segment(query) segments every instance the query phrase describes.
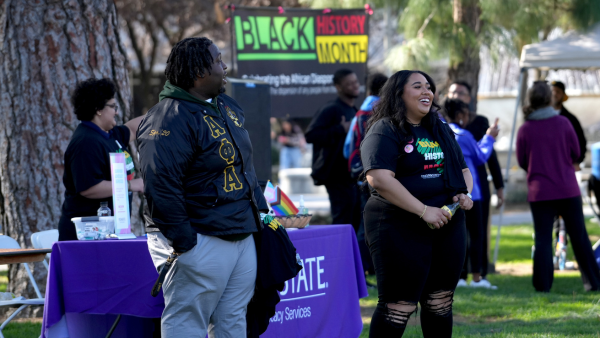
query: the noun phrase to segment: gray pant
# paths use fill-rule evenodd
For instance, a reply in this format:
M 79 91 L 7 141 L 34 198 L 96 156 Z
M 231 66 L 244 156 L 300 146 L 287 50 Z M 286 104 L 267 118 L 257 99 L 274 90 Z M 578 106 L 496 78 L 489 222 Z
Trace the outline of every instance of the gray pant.
M 241 241 L 229 242 L 216 237 L 198 234 L 196 246 L 179 257 L 168 273 L 163 284 L 165 307 L 161 322 L 161 333 L 163 338 L 199 337 L 206 338 L 207 331 L 210 338 L 229 337 L 233 338 L 246 337 L 246 322 L 245 318 L 247 305 L 253 295 L 257 268 L 255 245 L 252 235 Z M 148 233 L 148 246 L 155 267 L 159 270 L 173 250 L 161 232 Z

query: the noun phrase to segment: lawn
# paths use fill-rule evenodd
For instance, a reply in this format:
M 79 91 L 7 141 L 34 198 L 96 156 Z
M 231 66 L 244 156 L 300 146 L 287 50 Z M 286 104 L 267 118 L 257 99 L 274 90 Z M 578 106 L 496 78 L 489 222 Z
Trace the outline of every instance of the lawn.
M 535 292 L 531 283 L 531 273 L 515 275 L 503 273 L 487 276 L 491 283 L 498 286 L 498 290 L 475 290 L 467 288 L 459 288 L 455 295 L 454 312 L 455 324 L 453 337 L 596 337 L 600 337 L 600 293 L 584 293 L 579 271 L 556 271 L 552 291 L 548 295 Z M 500 271 L 507 271 L 514 267 L 531 268 L 531 250 L 533 229 L 531 225 L 502 227 L 501 234 L 498 267 Z M 365 317 L 377 302 L 376 291 L 370 291 L 369 297 L 361 299 L 364 328 L 360 337 L 368 337 L 370 317 Z M 418 319 L 414 314 L 410 321 L 404 337 L 422 337 Z M 600 226 L 589 221 L 586 225 L 593 244 L 600 238 Z M 497 228 L 493 228 L 491 248 L 493 251 Z M 574 254 L 569 249 L 568 260 L 574 260 Z M 375 282 L 374 278 L 369 276 L 370 281 Z
M 504 273 L 487 276 L 493 284 L 498 286 L 498 290 L 474 290 L 466 288 L 458 289 L 455 295 L 454 312 L 455 324 L 453 337 L 501 337 L 505 338 L 520 337 L 534 338 L 575 337 L 589 337 L 600 338 L 600 293 L 584 293 L 579 273 L 575 270 L 567 272 L 556 272 L 552 291 L 548 294 L 536 293 L 532 287 L 530 274 L 514 274 Z M 497 268 L 502 271 L 509 271 L 513 268 L 530 268 L 532 264 L 531 257 L 532 236 L 533 230 L 531 225 L 502 227 L 498 264 Z M 3 331 L 5 337 L 26 338 L 38 338 L 42 327 L 39 323 L 18 322 L 9 324 Z M 377 290 L 369 290 L 369 297 L 360 300 L 363 316 L 364 329 L 360 337 L 368 337 L 370 315 L 377 302 Z M 418 319 L 414 314 L 410 321 L 404 337 L 422 337 Z M 600 226 L 589 221 L 586 225 L 593 244 L 600 238 Z M 0 292 L 6 289 L 6 270 L 0 273 Z M 494 247 L 497 228 L 492 228 L 491 251 Z M 569 247 L 568 260 L 574 260 L 574 256 Z M 369 280 L 375 284 L 374 276 L 369 276 Z

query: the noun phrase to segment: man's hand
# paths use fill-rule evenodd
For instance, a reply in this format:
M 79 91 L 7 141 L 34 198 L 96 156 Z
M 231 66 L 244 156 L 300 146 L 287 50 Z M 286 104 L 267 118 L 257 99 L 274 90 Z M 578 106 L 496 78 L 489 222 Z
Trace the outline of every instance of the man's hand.
M 500 119 L 496 118 L 494 124 L 487 130 L 486 134 L 493 137 L 495 139 L 497 138 L 500 129 L 498 125 L 499 120 Z
M 346 121 L 346 120 L 345 116 L 342 115 L 340 124 L 343 126 L 346 133 L 348 132 L 350 127 L 351 121 Z
M 459 194 L 453 197 L 453 202 L 460 202 L 460 205 L 461 209 L 466 210 L 470 210 L 473 206 L 473 202 L 467 195 L 463 194 Z
M 504 193 L 503 188 L 498 188 L 496 192 L 497 198 L 497 204 L 496 209 L 500 209 L 504 202 Z
M 574 163 L 573 166 L 575 171 L 578 172 L 576 171 L 580 171 L 582 170 L 579 163 Z

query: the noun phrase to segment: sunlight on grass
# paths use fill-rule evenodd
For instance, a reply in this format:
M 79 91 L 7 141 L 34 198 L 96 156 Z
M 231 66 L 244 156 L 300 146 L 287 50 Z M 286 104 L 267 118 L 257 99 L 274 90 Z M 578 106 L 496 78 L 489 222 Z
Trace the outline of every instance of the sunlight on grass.
M 579 271 L 556 271 L 551 293 L 539 293 L 534 291 L 531 275 L 502 275 L 498 274 L 487 276 L 491 283 L 498 286 L 498 290 L 485 290 L 465 288 L 457 289 L 455 294 L 454 311 L 455 320 L 453 337 L 501 337 L 505 338 L 520 337 L 532 338 L 563 337 L 579 337 L 600 338 L 600 292 L 589 293 L 584 291 Z M 498 262 L 502 266 L 532 265 L 531 253 L 533 226 L 529 225 L 502 226 Z M 413 315 L 410 320 L 409 325 L 403 337 L 422 337 L 421 329 Z M 586 219 L 586 227 L 593 244 L 600 236 L 600 226 Z M 376 293 L 369 289 L 369 297 L 361 299 L 361 307 L 375 307 L 377 300 Z M 490 247 L 492 258 L 497 228 L 493 226 Z M 368 337 L 369 324 L 365 323 L 361 337 Z M 568 260 L 575 260 L 570 247 L 567 256 Z

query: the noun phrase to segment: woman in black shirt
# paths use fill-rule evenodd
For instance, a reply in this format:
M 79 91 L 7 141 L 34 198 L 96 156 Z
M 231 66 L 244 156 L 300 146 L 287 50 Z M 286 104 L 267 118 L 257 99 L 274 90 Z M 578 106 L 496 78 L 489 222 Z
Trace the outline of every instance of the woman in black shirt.
M 459 209 L 452 215 L 440 207 L 459 201 L 462 209 L 468 210 L 473 206 L 469 194 L 472 188 L 472 177 L 450 127 L 440 120 L 436 112 L 440 107 L 434 102 L 435 84 L 427 74 L 419 71 L 401 71 L 391 76 L 381 91 L 381 98 L 369 122 L 369 129 L 361 146 L 361 156 L 367 181 L 371 189 L 371 195 L 364 211 L 366 236 L 376 271 L 379 296 L 379 301 L 371 322 L 370 337 L 400 337 L 404 332 L 409 317 L 417 308 L 417 303 L 421 304 L 421 325 L 425 337 L 450 337 L 452 333 L 452 309 L 453 295 L 465 257 L 466 237 L 464 212 Z
M 115 99 L 116 87 L 111 80 L 92 78 L 78 83 L 71 99 L 76 116 L 81 122 L 75 131 L 65 152 L 63 181 L 65 188 L 65 196 L 58 228 L 59 232 L 59 241 L 72 240 L 77 240 L 76 229 L 70 218 L 96 215 L 101 202 L 106 202 L 114 216 L 114 211 L 112 203 L 112 189 L 109 152 L 124 152 L 126 159 L 129 191 L 142 192 L 144 186 L 141 178 L 134 179 L 134 169 L 131 157 L 127 151 L 128 144 L 135 139 L 136 131 L 143 117 L 137 117 L 120 126 L 116 125 L 115 117 L 118 113 L 118 106 Z

